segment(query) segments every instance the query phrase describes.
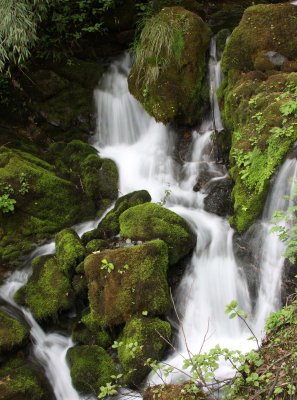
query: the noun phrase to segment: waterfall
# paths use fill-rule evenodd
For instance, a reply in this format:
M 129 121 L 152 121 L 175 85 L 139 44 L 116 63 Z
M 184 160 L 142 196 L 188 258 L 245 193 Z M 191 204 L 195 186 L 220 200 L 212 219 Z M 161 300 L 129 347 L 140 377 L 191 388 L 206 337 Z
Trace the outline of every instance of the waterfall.
M 193 354 L 202 348 L 205 352 L 217 344 L 234 349 L 249 350 L 254 344 L 246 339 L 251 335 L 238 319 L 230 320 L 224 313 L 225 306 L 233 299 L 237 299 L 241 308 L 251 314 L 252 308 L 246 279 L 234 257 L 232 243 L 233 232 L 227 220 L 204 210 L 204 199 L 206 195 L 203 190 L 196 192 L 192 189 L 201 174 L 209 176 L 208 183 L 225 178 L 227 174 L 225 168 L 217 164 L 213 154 L 213 134 L 223 130 L 216 92 L 221 79 L 219 61 L 217 57 L 216 43 L 213 38 L 211 45 L 209 68 L 210 92 L 212 115 L 206 117 L 200 127 L 192 132 L 191 153 L 189 159 L 182 164 L 176 160 L 177 134 L 171 128 L 158 123 L 145 112 L 137 101 L 128 92 L 127 77 L 130 67 L 130 59 L 128 53 L 112 64 L 95 93 L 97 112 L 97 130 L 92 142 L 102 157 L 113 159 L 119 168 L 119 190 L 122 195 L 135 190 L 145 189 L 150 192 L 153 202 L 162 201 L 167 193 L 165 206 L 185 218 L 198 236 L 197 245 L 187 266 L 186 271 L 174 297 L 181 323 L 178 329 L 175 350 L 165 361 L 180 369 L 184 357 L 188 355 L 188 348 Z M 18 288 L 25 284 L 31 273 L 30 262 L 33 257 L 54 252 L 54 242 L 35 250 L 23 271 L 15 271 L 0 289 L 0 296 L 13 309 L 19 310 L 31 329 L 34 356 L 43 368 L 55 394 L 56 400 L 83 400 L 73 387 L 65 357 L 69 347 L 74 346 L 71 338 L 60 334 L 44 332 L 27 309 L 20 307 L 14 302 L 13 297 Z M 269 234 L 271 216 L 274 210 L 285 210 L 289 203 L 282 197 L 290 192 L 288 177 L 296 177 L 296 160 L 287 160 L 280 171 L 272 191 L 268 197 L 263 216 L 261 233 L 264 244 L 261 256 L 261 281 L 254 319 L 254 325 L 260 333 L 268 313 L 280 306 L 280 286 L 283 246 L 276 236 Z M 76 226 L 79 234 L 96 227 L 98 220 Z M 230 372 L 230 367 L 222 362 L 217 377 L 227 376 Z M 166 381 L 174 382 L 177 375 L 171 374 Z M 149 377 L 150 382 L 159 383 L 155 375 Z M 131 398 L 131 392 L 125 397 L 125 390 L 119 398 Z
M 256 306 L 254 321 L 255 330 L 260 337 L 264 326 L 266 319 L 271 312 L 275 311 L 281 307 L 281 292 L 282 270 L 284 263 L 284 258 L 283 254 L 285 250 L 285 246 L 276 233 L 271 232 L 272 225 L 271 221 L 275 210 L 285 212 L 288 208 L 293 205 L 293 193 L 297 178 L 297 160 L 295 158 L 286 160 L 278 173 L 274 184 L 267 198 L 262 217 L 259 241 L 262 245 L 260 257 L 261 275 L 260 286 Z M 282 225 L 286 225 L 283 221 Z

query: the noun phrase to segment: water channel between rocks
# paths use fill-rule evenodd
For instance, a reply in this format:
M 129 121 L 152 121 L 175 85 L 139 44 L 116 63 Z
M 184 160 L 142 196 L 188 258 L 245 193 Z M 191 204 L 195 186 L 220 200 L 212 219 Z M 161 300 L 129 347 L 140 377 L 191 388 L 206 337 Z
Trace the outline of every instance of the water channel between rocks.
M 251 299 L 246 275 L 240 261 L 236 260 L 233 250 L 233 231 L 230 227 L 227 218 L 223 218 L 204 210 L 205 188 L 227 177 L 225 166 L 217 163 L 214 154 L 213 133 L 222 131 L 223 127 L 215 94 L 220 82 L 220 68 L 216 53 L 216 41 L 212 40 L 209 65 L 210 86 L 212 113 L 205 118 L 199 129 L 193 131 L 189 157 L 182 163 L 176 161 L 175 152 L 177 140 L 177 133 L 149 117 L 139 104 L 128 92 L 127 79 L 130 66 L 130 58 L 127 54 L 112 64 L 103 78 L 99 89 L 94 90 L 97 109 L 97 131 L 91 143 L 99 151 L 101 156 L 115 160 L 119 170 L 119 190 L 120 196 L 136 190 L 146 189 L 151 194 L 153 202 L 161 202 L 167 192 L 166 207 L 185 218 L 198 236 L 197 244 L 181 282 L 173 297 L 183 326 L 177 326 L 176 351 L 169 356 L 166 362 L 180 369 L 189 349 L 193 354 L 201 350 L 206 351 L 218 344 L 223 347 L 247 351 L 256 345 L 247 339 L 251 332 L 237 319 L 230 320 L 223 310 L 231 300 L 237 299 L 241 308 L 251 316 L 249 323 L 260 339 L 263 332 L 266 316 L 281 305 L 281 278 L 284 247 L 276 235 L 270 233 L 270 221 L 274 210 L 286 210 L 290 203 L 283 197 L 292 193 L 293 181 L 297 179 L 296 159 L 288 159 L 281 168 L 268 197 L 258 231 L 258 240 L 262 245 L 259 251 L 260 281 L 256 299 Z M 34 319 L 30 311 L 18 306 L 13 299 L 13 295 L 27 280 L 31 272 L 30 264 L 33 257 L 54 252 L 54 242 L 36 249 L 22 270 L 14 273 L 0 289 L 0 296 L 8 305 L 9 312 L 13 314 L 18 310 L 30 326 L 34 357 L 43 367 L 57 400 L 76 400 L 83 399 L 72 386 L 69 370 L 66 361 L 66 352 L 73 344 L 71 338 L 55 333 L 45 333 Z M 193 188 L 202 173 L 209 177 L 205 187 L 196 193 Z M 80 235 L 98 224 L 98 220 L 74 227 Z M 223 361 L 217 375 L 222 378 L 233 372 Z M 181 373 L 174 372 L 166 379 L 173 383 Z M 150 375 L 149 384 L 161 382 L 157 376 Z M 124 392 L 120 397 L 125 398 Z

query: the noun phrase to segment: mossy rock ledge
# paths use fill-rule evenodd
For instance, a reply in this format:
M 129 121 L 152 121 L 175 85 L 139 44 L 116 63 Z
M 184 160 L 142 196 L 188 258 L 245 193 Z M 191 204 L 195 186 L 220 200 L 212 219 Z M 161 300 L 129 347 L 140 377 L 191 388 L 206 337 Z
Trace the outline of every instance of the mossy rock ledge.
M 208 27 L 198 15 L 180 7 L 165 7 L 156 15 L 149 19 L 141 33 L 135 52 L 135 61 L 128 79 L 130 92 L 140 101 L 148 113 L 152 115 L 157 121 L 165 123 L 171 122 L 189 125 L 195 124 L 202 116 L 208 97 L 207 82 L 205 78 L 206 72 L 206 64 L 205 57 L 210 38 L 210 32 Z
M 19 265 L 21 261 L 21 256 L 32 249 L 33 244 L 41 240 L 50 238 L 57 232 L 64 228 L 87 219 L 93 218 L 98 210 L 104 211 L 117 196 L 118 173 L 115 163 L 109 159 L 102 160 L 98 155 L 95 149 L 83 142 L 77 140 L 69 143 L 56 143 L 51 146 L 47 155 L 48 162 L 29 153 L 17 150 L 12 150 L 2 146 L 0 150 L 0 195 L 8 195 L 11 200 L 15 200 L 14 209 L 10 212 L 0 212 L 0 261 L 9 267 Z
M 134 318 L 128 321 L 119 339 L 121 343 L 118 349 L 118 356 L 123 370 L 125 382 L 130 385 L 138 386 L 151 369 L 145 364 L 148 358 L 155 360 L 160 360 L 167 346 L 166 340 L 170 342 L 171 336 L 171 327 L 169 323 L 158 318 L 149 318 L 144 317 L 140 318 Z M 131 345 L 133 350 L 131 352 Z
M 55 238 L 56 246 L 56 256 L 59 267 L 62 272 L 69 274 L 73 273 L 76 266 L 84 259 L 85 253 L 85 249 L 77 233 L 72 229 L 64 229 L 57 234 Z
M 107 354 L 103 348 L 95 345 L 89 346 L 84 345 L 80 346 L 76 346 L 68 350 L 67 355 L 67 359 L 70 365 L 70 373 L 74 387 L 79 391 L 86 394 L 93 394 L 97 396 L 100 391 L 100 387 L 105 385 L 111 381 L 111 376 L 116 374 L 116 366 L 111 357 Z
M 123 238 L 130 238 L 134 240 L 147 241 L 147 240 L 158 239 L 164 240 L 168 247 L 169 261 L 170 264 L 175 264 L 183 257 L 189 253 L 194 247 L 196 243 L 196 236 L 192 231 L 189 225 L 183 218 L 171 211 L 155 203 L 147 203 L 130 208 L 120 215 L 120 236 Z
M 119 325 L 125 322 L 135 315 L 140 315 L 145 311 L 149 316 L 164 315 L 170 310 L 171 304 L 167 282 L 168 250 L 166 244 L 160 240 L 156 240 L 139 245 L 104 251 L 90 255 L 85 259 L 84 264 L 85 271 L 88 282 L 88 294 L 91 312 L 91 318 L 96 321 L 101 326 L 114 326 Z M 112 264 L 112 269 L 108 271 L 108 269 L 103 267 L 102 260 L 105 260 Z
M 230 174 L 235 183 L 232 194 L 234 205 L 234 215 L 229 222 L 240 232 L 246 231 L 261 214 L 265 202 L 270 181 L 284 160 L 297 138 L 296 119 L 297 83 L 297 65 L 297 7 L 290 4 L 254 5 L 247 9 L 238 27 L 233 32 L 227 44 L 223 55 L 222 64 L 226 78 L 220 91 L 223 92 L 223 117 L 227 134 L 231 134 L 230 165 Z M 225 136 L 227 143 L 229 138 Z

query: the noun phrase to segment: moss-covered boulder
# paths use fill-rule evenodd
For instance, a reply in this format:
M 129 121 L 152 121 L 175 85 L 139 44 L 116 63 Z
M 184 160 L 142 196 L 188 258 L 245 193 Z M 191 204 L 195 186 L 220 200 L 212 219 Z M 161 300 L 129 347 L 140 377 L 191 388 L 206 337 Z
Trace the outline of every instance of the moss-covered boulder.
M 61 271 L 67 274 L 71 274 L 71 272 L 74 272 L 75 267 L 84 259 L 85 253 L 85 249 L 77 233 L 72 229 L 64 229 L 57 234 L 55 238 L 56 248 L 56 258 Z
M 224 103 L 224 120 L 230 131 L 233 131 L 230 155 L 231 166 L 230 173 L 235 182 L 233 191 L 234 209 L 234 216 L 231 221 L 238 231 L 243 232 L 258 218 L 262 211 L 265 201 L 270 179 L 281 164 L 297 138 L 297 131 L 295 123 L 297 112 L 297 73 L 280 73 L 272 75 L 267 78 L 259 73 L 248 73 L 239 75 L 236 80 L 230 80 L 225 92 Z
M 48 400 L 52 397 L 49 394 L 49 389 L 44 387 L 44 385 L 40 382 L 33 369 L 20 358 L 14 358 L 2 364 L 0 368 L 0 400 Z
M 96 150 L 90 145 L 79 140 L 73 140 L 68 143 L 60 142 L 56 142 L 49 147 L 49 159 L 56 167 L 61 176 L 67 178 L 78 187 L 80 187 L 82 192 L 95 203 L 97 208 L 101 206 L 104 199 L 116 200 L 118 193 L 118 173 L 116 165 L 112 160 L 100 158 Z
M 129 209 L 120 215 L 120 233 L 121 237 L 144 241 L 158 238 L 164 240 L 168 247 L 169 261 L 170 264 L 174 264 L 183 257 L 188 254 L 195 245 L 196 241 L 196 236 L 191 230 L 187 223 L 183 218 L 171 211 L 157 204 L 151 203 L 148 203 L 136 206 Z
M 129 321 L 128 321 L 119 339 L 121 343 L 118 349 L 118 355 L 124 374 L 124 379 L 127 384 L 138 386 L 148 373 L 150 370 L 149 366 L 145 365 L 148 358 L 155 360 L 159 360 L 161 359 L 168 342 L 171 338 L 171 327 L 169 323 L 156 318 L 135 318 Z
M 59 312 L 70 308 L 73 306 L 74 296 L 72 288 L 68 278 L 66 276 L 61 270 L 56 258 L 52 256 L 42 256 L 34 259 L 32 263 L 33 272 L 25 286 L 21 290 L 24 303 L 29 307 L 33 314 L 38 320 L 57 317 Z
M 75 388 L 82 393 L 91 394 L 91 393 L 97 396 L 100 391 L 100 386 L 104 386 L 109 382 L 111 382 L 111 376 L 116 374 L 116 367 L 111 357 L 106 353 L 104 349 L 96 345 L 90 346 L 84 345 L 86 346 L 76 346 L 68 350 L 67 355 L 67 359 L 69 363 L 72 382 Z
M 29 330 L 22 323 L 8 315 L 4 312 L 0 310 L 0 355 L 2 352 L 9 351 L 15 347 L 21 346 L 27 339 L 29 334 Z
M 259 57 L 265 57 L 267 62 L 266 64 L 268 69 L 280 69 L 281 65 L 271 63 L 270 57 L 268 52 L 275 52 L 290 60 L 296 60 L 297 56 L 297 37 L 296 33 L 297 27 L 297 7 L 289 3 L 284 4 L 266 5 L 261 4 L 250 7 L 246 10 L 239 25 L 233 32 L 226 46 L 222 61 L 222 66 L 225 72 L 235 69 L 243 71 L 255 70 L 255 63 L 259 62 Z
M 166 276 L 168 264 L 168 252 L 166 244 L 160 240 L 156 240 L 144 244 L 111 250 L 106 250 L 99 253 L 89 255 L 84 262 L 85 271 L 88 281 L 89 299 L 92 317 L 102 326 L 111 326 L 121 324 L 135 315 L 140 315 L 145 311 L 150 316 L 159 315 L 163 315 L 170 310 L 171 304 Z
M 209 44 L 210 34 L 207 26 L 199 16 L 181 7 L 166 7 L 146 22 L 135 51 L 135 61 L 129 76 L 129 90 L 142 104 L 147 111 L 158 121 L 165 123 L 174 122 L 192 125 L 196 123 L 202 115 L 208 98 L 208 91 L 205 76 L 206 69 L 205 54 Z
M 119 198 L 116 202 L 114 207 L 102 220 L 99 224 L 97 228 L 91 231 L 85 233 L 82 238 L 83 242 L 87 242 L 92 239 L 97 238 L 111 238 L 119 234 L 120 230 L 119 218 L 122 213 L 129 208 L 151 201 L 151 197 L 149 193 L 145 190 L 141 190 L 130 193 Z

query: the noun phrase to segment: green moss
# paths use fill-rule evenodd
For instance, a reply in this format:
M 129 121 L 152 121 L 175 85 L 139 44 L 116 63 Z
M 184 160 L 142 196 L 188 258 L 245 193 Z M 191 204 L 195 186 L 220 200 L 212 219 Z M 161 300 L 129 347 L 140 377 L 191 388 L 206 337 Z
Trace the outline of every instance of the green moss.
M 137 205 L 152 201 L 149 193 L 145 190 L 140 191 L 136 191 L 128 194 L 119 198 L 116 202 L 114 207 L 103 219 L 98 226 L 98 230 L 100 231 L 100 236 L 107 237 L 112 237 L 117 235 L 120 231 L 119 216 L 126 210 Z
M 43 256 L 35 261 L 32 275 L 25 286 L 25 302 L 37 319 L 56 318 L 60 311 L 71 308 L 73 304 L 73 294 L 71 286 L 67 277 L 62 273 L 55 257 L 51 256 Z
M 164 123 L 175 122 L 193 125 L 199 119 L 203 111 L 201 92 L 202 83 L 206 72 L 205 55 L 210 40 L 209 29 L 199 16 L 181 7 L 166 7 L 146 22 L 135 50 L 135 61 L 129 77 L 129 91 L 141 102 L 144 107 L 156 120 Z
M 0 398 L 4 400 L 8 399 L 17 400 L 42 400 L 49 399 L 50 396 L 45 394 L 43 388 L 36 377 L 36 375 L 32 369 L 20 358 L 15 358 L 8 361 L 1 365 L 0 370 Z
M 111 375 L 116 375 L 116 367 L 111 357 L 107 354 L 103 348 L 94 345 L 90 346 L 84 345 L 86 346 L 76 346 L 68 350 L 67 357 L 70 367 L 71 376 L 74 387 L 82 393 L 98 395 L 100 391 L 100 387 L 111 381 Z
M 27 328 L 21 323 L 17 320 L 11 317 L 0 310 L 0 353 L 4 351 L 8 351 L 15 347 L 20 346 L 27 340 L 29 332 Z
M 232 69 L 237 69 L 242 71 L 253 70 L 255 58 L 260 51 L 274 51 L 279 53 L 291 60 L 297 58 L 297 39 L 296 35 L 297 23 L 297 11 L 296 7 L 290 4 L 263 5 L 250 6 L 245 12 L 239 25 L 233 32 L 226 46 L 222 61 L 223 70 L 226 72 Z M 286 25 L 286 29 L 282 28 Z
M 140 245 L 112 250 L 106 250 L 100 253 L 90 255 L 86 258 L 84 263 L 86 275 L 88 280 L 88 293 L 92 317 L 98 325 L 105 326 L 119 325 L 134 315 L 140 315 L 144 311 L 148 311 L 148 316 L 163 315 L 170 310 L 171 304 L 166 276 L 168 263 L 167 246 L 162 240 L 156 240 Z M 102 269 L 101 262 L 104 258 L 114 265 L 114 270 L 109 273 L 106 269 Z
M 120 233 L 121 237 L 144 241 L 159 238 L 165 241 L 168 246 L 170 264 L 174 264 L 185 255 L 189 253 L 191 249 L 195 246 L 196 238 L 194 234 L 184 219 L 173 212 L 157 204 L 147 203 L 130 208 L 120 215 Z
M 91 313 L 84 315 L 81 320 L 74 328 L 72 333 L 72 337 L 74 341 L 80 344 L 94 345 L 95 344 L 103 348 L 108 348 L 112 343 L 111 339 L 109 335 L 106 330 L 102 329 L 102 328 Z
M 72 229 L 64 229 L 57 234 L 55 238 L 56 246 L 56 255 L 57 261 L 61 271 L 67 274 L 69 274 L 74 271 L 75 267 L 84 259 L 85 253 L 85 249 L 81 242 L 79 237 L 77 233 Z
M 233 130 L 230 157 L 230 173 L 235 182 L 233 193 L 235 215 L 231 219 L 232 224 L 241 232 L 245 231 L 261 214 L 264 204 L 270 180 L 281 164 L 297 138 L 297 130 L 295 124 L 296 110 L 290 106 L 297 101 L 297 73 L 280 73 L 265 78 L 262 73 L 253 73 L 239 74 L 235 80 L 229 79 L 228 85 L 225 89 L 224 108 L 223 117 L 229 129 Z
M 100 239 L 93 239 L 87 243 L 86 248 L 87 253 L 89 254 L 93 252 L 100 251 L 107 248 L 108 246 L 108 242 L 104 240 Z
M 119 339 L 123 343 L 118 349 L 118 356 L 122 366 L 124 374 L 124 379 L 127 384 L 132 384 L 138 387 L 141 382 L 149 372 L 150 368 L 144 365 L 149 357 L 153 360 L 160 360 L 168 343 L 166 341 L 170 341 L 171 335 L 171 327 L 169 323 L 156 318 L 134 318 L 127 323 Z M 133 350 L 131 352 L 131 346 Z

